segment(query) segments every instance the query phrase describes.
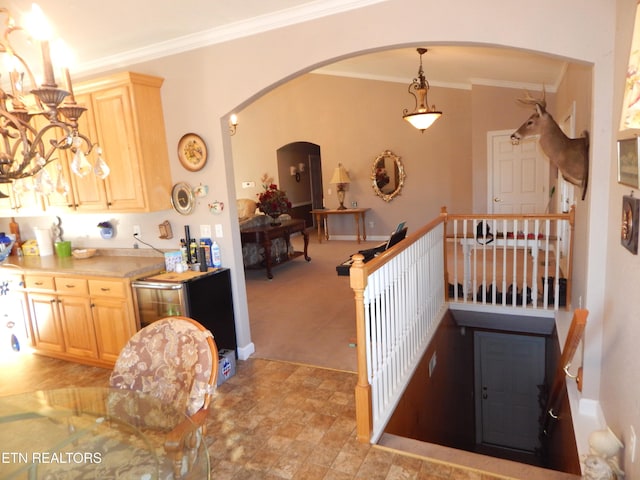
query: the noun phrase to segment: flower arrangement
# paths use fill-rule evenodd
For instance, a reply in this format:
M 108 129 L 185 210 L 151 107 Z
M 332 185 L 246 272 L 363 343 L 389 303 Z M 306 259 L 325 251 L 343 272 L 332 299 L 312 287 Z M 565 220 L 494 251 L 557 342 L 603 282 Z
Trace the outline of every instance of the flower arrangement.
M 102 229 L 103 228 L 113 228 L 112 224 L 108 221 L 103 221 L 98 224 L 97 227 Z
M 268 178 L 266 174 L 262 177 L 264 192 L 258 194 L 258 207 L 260 211 L 270 216 L 275 217 L 288 211 L 292 206 L 284 191 L 279 189 L 275 183 L 272 183 L 272 179 Z

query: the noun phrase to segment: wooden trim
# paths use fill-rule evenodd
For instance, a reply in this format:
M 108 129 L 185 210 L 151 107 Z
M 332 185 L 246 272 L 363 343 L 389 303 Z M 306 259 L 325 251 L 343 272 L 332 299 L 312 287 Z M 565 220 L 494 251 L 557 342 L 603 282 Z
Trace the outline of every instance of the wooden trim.
M 553 416 L 558 416 L 558 410 L 566 393 L 565 382 L 566 375 L 565 368 L 571 363 L 579 344 L 583 337 L 588 314 L 588 310 L 584 309 L 575 309 L 572 321 L 556 371 L 545 410 L 544 431 L 548 436 Z

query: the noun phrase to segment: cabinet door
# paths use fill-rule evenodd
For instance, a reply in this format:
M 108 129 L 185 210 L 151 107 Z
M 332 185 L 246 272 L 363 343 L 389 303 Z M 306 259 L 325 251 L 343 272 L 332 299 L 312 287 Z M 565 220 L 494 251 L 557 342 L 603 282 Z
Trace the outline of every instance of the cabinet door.
M 57 301 L 65 346 L 65 351 L 69 354 L 80 357 L 93 358 L 97 358 L 97 349 L 95 332 L 91 318 L 91 305 L 88 297 L 74 296 L 68 296 L 58 296 Z
M 31 321 L 33 337 L 33 343 L 36 348 L 46 351 L 59 352 L 64 352 L 65 346 L 57 308 L 57 299 L 55 295 L 48 294 L 28 293 L 28 299 L 31 316 Z
M 74 208 L 84 211 L 103 211 L 107 209 L 107 202 L 104 181 L 100 179 L 92 172 L 84 177 L 80 177 L 72 173 L 70 179 L 72 187 L 74 199 Z M 91 98 L 90 94 L 84 94 L 75 96 L 77 104 L 87 107 L 87 111 L 84 112 L 78 121 L 78 125 L 79 131 L 88 136 L 94 144 L 98 143 L 99 139 L 96 131 Z M 97 155 L 95 147 L 88 159 L 93 166 Z M 73 154 L 69 152 L 67 159 L 69 166 L 73 160 Z M 108 164 L 110 165 L 109 159 L 103 155 Z
M 0 192 L 7 197 L 0 198 L 0 212 L 4 213 L 8 216 L 14 213 L 41 215 L 43 211 L 43 205 L 41 196 L 35 193 L 33 189 L 33 178 L 29 177 L 23 179 L 17 180 L 13 183 L 6 183 L 0 184 Z
M 133 319 L 130 314 L 130 308 L 128 302 L 124 299 L 92 298 L 92 304 L 93 320 L 96 336 L 97 344 L 98 358 L 115 364 L 120 352 L 127 342 L 135 332 Z
M 44 191 L 42 196 L 44 201 L 45 209 L 50 209 L 54 207 L 65 210 L 72 208 L 74 204 L 74 200 L 70 180 L 70 174 L 67 161 L 67 150 L 59 149 L 52 154 L 52 158 L 57 158 L 45 167 L 46 172 L 51 182 L 51 190 L 48 192 Z M 57 127 L 48 129 L 42 139 L 46 149 L 51 149 L 52 142 L 57 144 L 65 138 L 65 131 Z M 38 116 L 34 118 L 34 126 L 39 129 L 46 125 L 47 121 L 44 117 Z M 65 183 L 67 187 L 65 192 L 62 188 Z M 46 184 L 42 186 L 46 189 Z
M 93 93 L 92 98 L 93 113 L 98 134 L 98 140 L 104 151 L 104 158 L 112 171 L 105 181 L 108 208 L 116 210 L 139 210 L 145 208 L 144 192 L 141 177 L 141 172 L 137 138 L 138 132 L 134 119 L 131 101 L 131 92 L 129 86 L 120 86 Z

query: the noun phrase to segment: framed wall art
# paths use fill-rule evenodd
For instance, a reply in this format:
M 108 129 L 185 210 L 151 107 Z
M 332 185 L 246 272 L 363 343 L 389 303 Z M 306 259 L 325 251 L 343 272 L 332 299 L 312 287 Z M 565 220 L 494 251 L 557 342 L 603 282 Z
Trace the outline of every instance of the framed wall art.
M 636 12 L 632 40 L 628 62 L 627 74 L 625 79 L 624 94 L 621 117 L 620 127 L 620 131 L 640 128 L 640 97 L 638 93 L 640 90 L 640 6 L 636 6 Z
M 638 161 L 638 155 L 640 143 L 638 137 L 634 138 L 618 140 L 618 182 L 622 184 L 637 188 L 640 186 L 639 180 Z
M 638 250 L 638 239 L 639 221 L 640 199 L 632 196 L 623 196 L 621 227 L 621 244 L 636 256 Z
M 201 170 L 206 163 L 208 154 L 206 145 L 199 135 L 192 133 L 188 133 L 183 136 L 178 143 L 178 155 L 181 165 L 186 169 L 193 172 Z

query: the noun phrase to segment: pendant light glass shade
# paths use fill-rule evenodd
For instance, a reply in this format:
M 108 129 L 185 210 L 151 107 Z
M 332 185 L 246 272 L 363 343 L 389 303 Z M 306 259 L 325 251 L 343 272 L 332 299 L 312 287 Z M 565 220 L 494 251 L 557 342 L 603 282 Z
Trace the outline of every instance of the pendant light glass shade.
M 428 51 L 424 48 L 418 48 L 417 51 L 420 56 L 420 64 L 417 78 L 414 78 L 408 89 L 409 93 L 414 96 L 416 102 L 414 111 L 410 112 L 405 108 L 403 112 L 403 118 L 415 127 L 423 132 L 428 128 L 442 115 L 441 111 L 436 110 L 435 105 L 429 106 L 427 95 L 430 87 L 428 82 L 425 78 L 422 63 L 422 55 Z

